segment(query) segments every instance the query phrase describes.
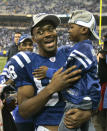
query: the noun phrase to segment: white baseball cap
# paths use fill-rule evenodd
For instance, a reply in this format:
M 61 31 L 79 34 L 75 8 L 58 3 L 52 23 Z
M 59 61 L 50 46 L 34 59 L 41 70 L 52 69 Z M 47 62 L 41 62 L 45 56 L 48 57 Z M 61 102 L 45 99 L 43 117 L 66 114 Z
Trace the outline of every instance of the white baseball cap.
M 98 32 L 96 30 L 96 21 L 92 13 L 89 12 L 85 10 L 75 10 L 77 11 L 73 11 L 71 15 L 71 17 L 68 22 L 68 23 L 72 23 L 83 26 L 89 28 L 95 38 L 99 40 L 100 39 L 98 35 Z
M 39 14 L 33 15 L 33 20 L 34 24 L 32 25 L 31 30 L 32 32 L 32 30 L 37 24 L 43 20 L 48 20 L 53 22 L 56 27 L 61 23 L 61 22 L 60 18 L 56 15 L 52 14 L 40 13 Z

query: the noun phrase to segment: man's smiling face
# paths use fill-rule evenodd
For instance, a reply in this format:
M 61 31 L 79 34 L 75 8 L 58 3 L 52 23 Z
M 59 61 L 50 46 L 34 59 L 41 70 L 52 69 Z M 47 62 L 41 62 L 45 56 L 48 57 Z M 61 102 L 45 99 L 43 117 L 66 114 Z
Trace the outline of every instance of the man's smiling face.
M 45 56 L 47 53 L 49 56 L 49 52 L 51 54 L 56 53 L 57 47 L 57 35 L 56 28 L 52 22 L 48 21 L 42 21 L 38 26 L 34 27 L 33 32 L 33 39 L 38 45 L 40 55 Z

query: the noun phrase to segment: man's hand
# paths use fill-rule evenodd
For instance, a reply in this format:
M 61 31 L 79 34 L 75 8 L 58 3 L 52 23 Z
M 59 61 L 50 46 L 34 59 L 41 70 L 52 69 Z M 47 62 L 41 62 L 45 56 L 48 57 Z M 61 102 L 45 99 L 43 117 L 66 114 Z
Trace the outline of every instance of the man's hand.
M 68 129 L 69 127 L 70 129 L 79 127 L 79 126 L 90 119 L 91 115 L 91 110 L 86 110 L 88 111 L 77 109 L 70 109 L 70 110 L 66 112 L 64 120 L 64 123 Z
M 17 105 L 17 93 L 13 93 L 15 94 L 9 94 L 11 95 L 4 100 L 3 101 L 4 106 L 11 112 L 13 110 L 14 110 Z
M 62 73 L 63 68 L 61 68 L 56 72 L 55 73 L 53 76 L 51 83 L 47 86 L 50 88 L 52 89 L 50 90 L 54 93 L 55 92 L 62 91 L 60 90 L 64 89 L 68 87 L 71 87 L 71 84 L 76 81 L 80 79 L 82 77 L 80 75 L 81 71 L 82 70 L 78 69 L 74 71 L 72 70 L 76 69 L 76 66 L 73 66 L 69 68 L 63 72 Z
M 35 76 L 33 77 L 35 77 L 39 80 L 45 78 L 46 77 L 46 73 L 48 69 L 48 67 L 46 66 L 43 66 L 39 67 L 37 70 L 36 68 L 32 74 Z

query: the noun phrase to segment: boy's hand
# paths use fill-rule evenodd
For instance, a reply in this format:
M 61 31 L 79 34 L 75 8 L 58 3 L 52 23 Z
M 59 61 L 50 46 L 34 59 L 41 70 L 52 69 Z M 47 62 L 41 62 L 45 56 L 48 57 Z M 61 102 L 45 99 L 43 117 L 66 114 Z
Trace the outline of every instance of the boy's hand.
M 43 66 L 39 67 L 37 70 L 36 68 L 32 74 L 35 76 L 33 77 L 35 77 L 39 80 L 45 78 L 46 77 L 46 73 L 48 69 L 48 67 L 46 66 Z

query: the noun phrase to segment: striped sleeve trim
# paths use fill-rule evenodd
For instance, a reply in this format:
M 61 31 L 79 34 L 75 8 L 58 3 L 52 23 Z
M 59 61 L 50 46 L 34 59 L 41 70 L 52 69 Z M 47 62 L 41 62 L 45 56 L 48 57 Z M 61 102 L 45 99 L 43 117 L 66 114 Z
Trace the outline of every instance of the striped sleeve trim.
M 23 62 L 21 61 L 19 57 L 15 55 L 15 56 L 12 57 L 18 64 L 22 69 L 24 66 Z
M 85 59 L 89 65 L 93 63 L 92 62 L 87 56 L 80 52 L 76 50 L 74 50 L 73 53 L 75 53 L 79 55 Z
M 30 63 L 31 61 L 27 54 L 23 52 L 18 53 L 24 58 L 27 63 Z

